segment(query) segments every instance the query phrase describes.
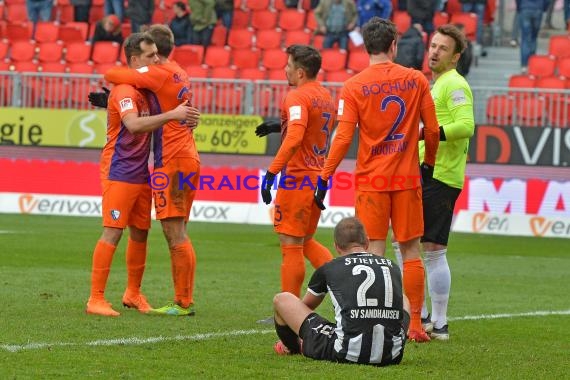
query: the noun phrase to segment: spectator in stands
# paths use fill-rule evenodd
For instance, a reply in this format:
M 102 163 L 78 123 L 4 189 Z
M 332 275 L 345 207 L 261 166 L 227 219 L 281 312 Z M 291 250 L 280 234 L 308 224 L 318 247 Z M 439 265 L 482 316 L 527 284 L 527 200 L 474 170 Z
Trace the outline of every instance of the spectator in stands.
M 206 47 L 210 45 L 214 28 L 217 22 L 217 17 L 215 9 L 216 4 L 216 0 L 189 0 L 190 9 L 191 11 L 190 18 L 193 30 L 192 35 L 192 44 L 202 45 L 202 46 Z
M 118 16 L 112 14 L 102 18 L 96 25 L 94 34 L 92 40 L 93 45 L 99 41 L 113 41 L 122 44 L 123 40 L 121 29 L 121 24 Z
M 70 0 L 70 2 L 74 8 L 74 22 L 89 22 L 90 8 L 92 4 L 92 0 Z
M 531 55 L 536 54 L 538 35 L 541 25 L 543 14 L 548 8 L 550 0 L 516 0 L 517 9 L 519 16 L 519 23 L 521 34 L 521 42 L 520 46 L 521 56 L 521 66 L 522 72 L 526 73 L 527 71 L 528 61 Z
M 422 25 L 423 31 L 427 32 L 428 38 L 433 33 L 434 29 L 433 20 L 438 2 L 437 0 L 408 0 L 407 5 L 407 10 L 411 18 L 412 24 L 417 23 Z
M 519 32 L 520 34 L 519 17 L 518 13 L 515 9 L 515 14 L 513 20 L 512 28 L 511 33 L 511 38 L 510 45 L 513 47 L 517 47 L 519 44 Z
M 357 13 L 356 6 L 353 0 L 321 0 L 319 4 L 315 10 L 314 15 L 318 25 L 317 32 L 326 36 L 323 42 L 323 48 L 332 48 L 336 41 L 341 49 L 348 50 L 348 33 L 355 28 L 357 21 Z
M 422 32 L 423 30 L 421 24 L 415 23 L 406 31 L 398 42 L 397 47 L 397 54 L 395 62 L 403 66 L 413 68 L 418 70 L 422 70 L 425 53 L 425 45 L 422 36 Z
M 233 21 L 234 5 L 234 0 L 216 0 L 216 4 L 215 7 L 217 18 L 222 20 L 222 23 L 227 30 L 231 29 Z
M 570 0 L 564 0 L 564 18 L 566 25 L 566 29 L 569 30 L 570 30 Z
M 27 9 L 28 19 L 34 23 L 34 25 L 39 21 L 50 21 L 53 5 L 57 4 L 57 0 L 26 0 L 26 5 Z
M 129 18 L 131 22 L 131 29 L 132 33 L 137 33 L 141 31 L 141 27 L 150 25 L 152 22 L 152 18 L 154 11 L 155 5 L 154 0 L 138 0 L 136 1 L 129 1 L 127 6 L 126 13 Z
M 174 40 L 175 46 L 178 46 L 186 44 L 190 44 L 192 40 L 192 26 L 190 20 L 190 15 L 187 8 L 186 4 L 182 1 L 178 1 L 173 5 L 174 16 L 169 25 L 172 32 L 174 36 Z
M 356 4 L 358 12 L 358 25 L 360 28 L 371 18 L 375 16 L 385 19 L 389 19 L 391 15 L 392 11 L 392 0 L 357 0 Z
M 105 10 L 105 15 L 111 15 L 113 14 L 117 16 L 121 23 L 123 21 L 125 13 L 124 5 L 124 1 L 122 0 L 105 0 L 104 6 Z
M 488 0 L 459 0 L 462 4 L 462 12 L 468 12 L 477 14 L 477 26 L 476 39 L 478 44 L 483 47 L 483 33 L 484 25 L 483 23 L 487 1 Z M 481 56 L 485 57 L 488 53 L 482 48 Z
M 468 75 L 473 58 L 473 47 L 472 42 L 465 38 L 466 46 L 461 55 L 457 63 L 456 70 L 459 74 L 465 77 Z M 465 35 L 465 25 L 458 23 L 453 25 Z

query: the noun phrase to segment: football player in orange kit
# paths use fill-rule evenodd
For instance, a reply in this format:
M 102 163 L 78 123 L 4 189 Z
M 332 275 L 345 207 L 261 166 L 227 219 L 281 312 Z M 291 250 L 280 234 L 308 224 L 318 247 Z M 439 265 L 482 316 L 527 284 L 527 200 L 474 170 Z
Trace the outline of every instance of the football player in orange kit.
M 328 150 L 329 138 L 335 118 L 335 106 L 329 91 L 316 81 L 316 76 L 320 69 L 322 60 L 319 52 L 314 47 L 303 45 L 293 45 L 287 48 L 288 62 L 285 70 L 289 84 L 296 87 L 287 94 L 282 107 L 281 116 L 282 145 L 266 173 L 261 190 L 262 199 L 267 205 L 272 201 L 270 190 L 274 183 L 276 174 L 282 173 L 275 201 L 274 218 L 274 229 L 279 235 L 282 255 L 281 276 L 281 291 L 293 293 L 299 298 L 305 274 L 305 256 L 315 269 L 332 259 L 331 252 L 313 238 L 321 212 L 312 200 L 318 176 L 323 167 L 325 155 Z M 263 124 L 258 127 L 259 131 L 264 128 Z M 257 135 L 266 135 L 258 131 Z
M 354 181 L 355 185 L 355 214 L 364 224 L 370 239 L 369 251 L 378 255 L 384 255 L 386 238 L 390 221 L 396 238 L 399 242 L 404 260 L 403 269 L 404 289 L 411 305 L 411 321 L 408 333 L 409 338 L 419 342 L 428 341 L 429 337 L 421 327 L 421 311 L 424 295 L 424 271 L 420 249 L 420 238 L 423 234 L 422 193 L 420 177 L 425 181 L 431 180 L 439 139 L 439 129 L 427 79 L 421 72 L 393 63 L 397 47 L 397 33 L 395 25 L 390 21 L 374 17 L 364 25 L 362 32 L 366 49 L 370 57 L 370 66 L 345 82 L 340 96 L 338 108 L 338 129 L 319 181 L 325 183 L 315 192 L 315 201 L 321 208 L 326 191 L 326 182 L 333 174 L 348 150 L 357 125 L 359 126 L 359 143 Z M 426 148 L 421 169 L 418 158 L 419 123 L 421 118 L 424 124 L 425 144 Z
M 86 309 L 87 313 L 114 317 L 119 315 L 105 299 L 104 293 L 114 253 L 124 230 L 128 225 L 130 232 L 126 255 L 128 275 L 128 284 L 122 300 L 125 306 L 135 308 L 146 314 L 151 308 L 140 290 L 146 259 L 148 230 L 150 226 L 151 200 L 151 190 L 148 184 L 149 173 L 148 166 L 151 137 L 150 132 L 170 120 L 185 120 L 190 118 L 193 112 L 185 103 L 168 112 L 151 116 L 152 110 L 146 99 L 145 94 L 128 85 L 118 85 L 113 88 L 108 99 L 108 119 L 107 142 L 102 152 L 100 165 L 103 194 L 103 233 L 94 250 L 91 281 L 91 293 Z M 130 67 L 138 68 L 158 62 L 157 49 L 153 39 L 148 34 L 136 33 L 128 37 L 124 45 L 126 58 Z
M 169 185 L 163 189 L 153 189 L 153 193 L 157 218 L 161 223 L 170 251 L 175 292 L 174 302 L 158 309 L 152 309 L 152 313 L 178 316 L 195 315 L 193 294 L 196 259 L 195 251 L 186 231 L 186 226 L 198 185 L 200 166 L 199 157 L 192 131 L 184 122 L 170 121 L 153 133 L 154 173 L 160 172 L 168 177 Z M 136 70 L 118 67 L 105 72 L 105 80 L 114 83 L 126 83 L 153 91 L 151 95 L 158 104 L 161 110 L 171 110 L 182 102 L 191 100 L 188 75 L 177 63 L 167 60 L 174 46 L 173 34 L 166 25 L 154 25 L 149 28 L 148 32 L 155 41 L 158 49 L 159 64 L 142 67 Z M 198 110 L 193 108 L 198 115 Z

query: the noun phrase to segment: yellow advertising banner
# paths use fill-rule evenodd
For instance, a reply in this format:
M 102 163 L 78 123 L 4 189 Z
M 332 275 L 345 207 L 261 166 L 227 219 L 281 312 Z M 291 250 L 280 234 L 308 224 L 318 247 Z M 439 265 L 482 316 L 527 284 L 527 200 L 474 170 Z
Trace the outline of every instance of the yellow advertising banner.
M 58 147 L 69 147 L 102 148 L 106 141 L 106 112 L 89 110 L 62 110 L 27 108 L 2 108 L 0 115 L 0 145 L 12 145 Z M 264 121 L 261 116 L 245 115 L 202 115 L 198 128 L 194 130 L 194 135 L 199 152 L 209 153 L 266 154 L 266 138 L 258 138 L 255 134 L 255 127 Z

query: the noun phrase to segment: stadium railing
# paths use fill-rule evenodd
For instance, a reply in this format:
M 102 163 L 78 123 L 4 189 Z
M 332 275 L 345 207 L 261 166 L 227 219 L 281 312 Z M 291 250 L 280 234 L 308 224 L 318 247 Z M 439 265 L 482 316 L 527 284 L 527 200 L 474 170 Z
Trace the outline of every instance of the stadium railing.
M 539 88 L 524 89 L 504 87 L 473 87 L 475 120 L 477 124 L 570 127 L 570 90 L 554 90 Z M 32 73 L 0 72 L 0 107 L 21 107 L 63 109 L 92 109 L 86 98 L 89 91 L 101 91 L 102 86 L 109 86 L 100 74 Z M 281 101 L 290 89 L 286 81 L 266 80 L 207 79 L 191 79 L 192 103 L 205 114 L 250 115 L 260 115 L 266 117 L 280 117 Z M 342 83 L 325 83 L 324 85 L 331 90 L 334 99 L 338 98 Z

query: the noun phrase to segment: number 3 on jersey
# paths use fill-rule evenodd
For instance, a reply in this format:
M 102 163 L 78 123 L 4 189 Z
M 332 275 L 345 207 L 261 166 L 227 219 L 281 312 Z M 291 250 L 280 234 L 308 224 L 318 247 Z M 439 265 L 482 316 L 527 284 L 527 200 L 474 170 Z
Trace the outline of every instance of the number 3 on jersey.
M 329 137 L 330 137 L 329 122 L 330 124 L 331 115 L 330 113 L 324 112 L 321 117 L 325 120 L 324 124 L 321 129 L 325 135 L 326 136 L 324 148 L 320 149 L 315 145 L 313 145 L 313 151 L 317 156 L 325 155 L 328 149 L 330 140 Z

